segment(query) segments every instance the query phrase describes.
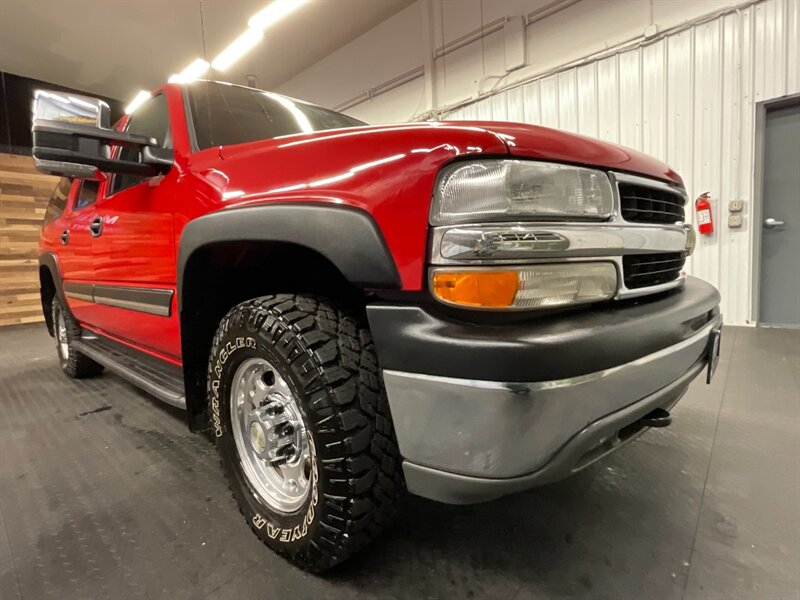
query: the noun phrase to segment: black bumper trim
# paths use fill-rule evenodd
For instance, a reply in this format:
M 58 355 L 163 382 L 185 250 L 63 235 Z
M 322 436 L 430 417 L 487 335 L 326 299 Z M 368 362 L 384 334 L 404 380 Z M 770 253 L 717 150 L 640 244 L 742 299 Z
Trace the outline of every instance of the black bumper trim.
M 539 317 L 529 322 L 500 325 L 483 325 L 448 320 L 418 306 L 383 304 L 369 305 L 367 311 L 381 366 L 385 369 L 456 378 L 513 382 L 533 382 L 568 378 L 600 371 L 637 360 L 689 338 L 719 313 L 720 295 L 712 285 L 689 276 L 683 289 L 654 298 L 647 297 L 618 304 L 611 302 L 585 310 L 554 315 L 550 318 Z

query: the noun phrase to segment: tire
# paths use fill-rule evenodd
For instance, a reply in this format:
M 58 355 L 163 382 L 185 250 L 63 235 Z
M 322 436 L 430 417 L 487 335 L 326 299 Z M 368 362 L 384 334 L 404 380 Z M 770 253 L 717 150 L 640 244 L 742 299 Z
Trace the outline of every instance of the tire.
M 85 378 L 95 376 L 102 372 L 103 366 L 78 351 L 74 348 L 73 341 L 81 337 L 81 329 L 69 311 L 65 309 L 59 298 L 55 297 L 52 302 L 52 313 L 53 331 L 60 365 L 64 373 L 71 378 Z
M 208 371 L 209 414 L 219 456 L 234 497 L 253 532 L 269 547 L 303 570 L 319 573 L 343 561 L 377 536 L 393 520 L 404 486 L 397 444 L 372 338 L 364 318 L 315 296 L 279 294 L 254 299 L 236 306 L 223 318 L 213 342 Z M 265 448 L 275 448 L 291 437 L 287 458 L 263 459 Z M 278 425 L 270 429 L 278 405 L 283 407 L 278 414 L 290 420 L 293 426 Z M 265 387 L 268 399 L 251 401 Z M 267 416 L 255 423 L 254 410 Z

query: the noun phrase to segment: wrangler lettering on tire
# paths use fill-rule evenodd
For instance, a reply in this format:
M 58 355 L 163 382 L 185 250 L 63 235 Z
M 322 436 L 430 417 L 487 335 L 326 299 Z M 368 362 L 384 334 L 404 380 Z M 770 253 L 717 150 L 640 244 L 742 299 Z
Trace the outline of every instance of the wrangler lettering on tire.
M 222 320 L 213 343 L 208 372 L 208 399 L 214 434 L 222 465 L 237 503 L 254 532 L 270 547 L 305 570 L 321 571 L 335 565 L 368 543 L 392 520 L 403 486 L 400 459 L 371 335 L 362 316 L 323 298 L 304 295 L 276 294 L 251 300 L 234 307 Z

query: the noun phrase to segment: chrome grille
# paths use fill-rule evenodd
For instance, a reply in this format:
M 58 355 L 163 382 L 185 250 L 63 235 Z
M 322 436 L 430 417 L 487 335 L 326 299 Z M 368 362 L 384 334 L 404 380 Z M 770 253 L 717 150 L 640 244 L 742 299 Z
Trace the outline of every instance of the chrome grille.
M 664 284 L 678 279 L 685 263 L 685 252 L 674 253 L 659 253 L 626 255 L 622 257 L 623 267 L 623 277 L 625 285 L 628 289 L 637 289 Z
M 618 185 L 621 214 L 626 221 L 635 223 L 672 224 L 685 221 L 685 198 L 680 192 L 669 190 L 666 186 L 652 187 L 634 183 L 620 182 Z

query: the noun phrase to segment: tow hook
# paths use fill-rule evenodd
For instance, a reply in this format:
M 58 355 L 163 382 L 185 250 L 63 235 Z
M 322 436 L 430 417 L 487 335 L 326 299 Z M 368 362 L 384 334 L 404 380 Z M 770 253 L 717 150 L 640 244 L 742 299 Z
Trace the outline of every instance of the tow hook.
M 662 408 L 657 408 L 652 411 L 640 419 L 640 423 L 644 426 L 658 428 L 665 427 L 671 424 L 672 420 L 671 414 L 666 410 Z

